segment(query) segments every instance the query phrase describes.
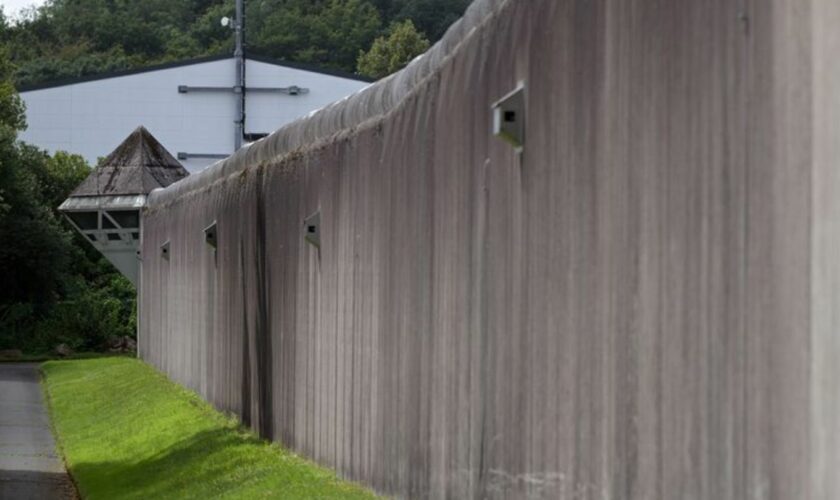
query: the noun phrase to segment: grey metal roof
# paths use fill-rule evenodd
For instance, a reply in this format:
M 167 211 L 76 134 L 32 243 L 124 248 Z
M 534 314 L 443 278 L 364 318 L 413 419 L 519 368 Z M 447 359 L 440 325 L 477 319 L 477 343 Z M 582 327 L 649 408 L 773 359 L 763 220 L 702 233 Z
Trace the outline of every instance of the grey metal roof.
M 72 193 L 70 197 L 133 195 L 146 194 L 159 187 L 165 187 L 189 175 L 187 171 L 176 158 L 163 147 L 148 130 L 141 125 L 127 137 Z
M 125 195 L 123 196 L 93 196 L 71 197 L 65 200 L 59 207 L 59 211 L 65 212 L 78 211 L 141 209 L 146 206 L 146 195 Z

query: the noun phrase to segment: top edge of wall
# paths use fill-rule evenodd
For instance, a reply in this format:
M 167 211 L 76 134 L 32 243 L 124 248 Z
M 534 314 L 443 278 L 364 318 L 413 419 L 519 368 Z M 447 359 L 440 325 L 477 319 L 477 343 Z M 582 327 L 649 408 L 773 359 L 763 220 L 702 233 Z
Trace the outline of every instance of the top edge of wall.
M 487 21 L 513 0 L 475 0 L 468 8 L 463 17 L 454 23 L 440 40 L 424 54 L 416 58 L 405 68 L 359 91 L 296 120 L 280 128 L 265 138 L 242 148 L 232 155 L 164 189 L 157 189 L 150 194 L 148 205 L 153 207 L 169 203 L 186 194 L 203 188 L 247 167 L 274 160 L 286 154 L 386 114 L 396 107 L 428 78 L 438 72 L 446 60 L 459 49 L 462 43 Z

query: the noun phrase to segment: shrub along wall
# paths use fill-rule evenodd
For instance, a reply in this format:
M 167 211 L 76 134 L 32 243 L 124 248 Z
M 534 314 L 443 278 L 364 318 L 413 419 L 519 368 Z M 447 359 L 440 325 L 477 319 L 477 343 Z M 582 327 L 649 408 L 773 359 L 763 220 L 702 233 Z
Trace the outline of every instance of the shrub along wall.
M 837 205 L 827 193 L 839 189 L 830 134 L 815 131 L 839 122 L 840 106 L 829 90 L 840 78 L 830 20 L 840 21 L 840 6 L 830 0 L 752 2 L 479 0 L 438 48 L 394 78 L 273 135 L 212 169 L 152 195 L 144 227 L 140 319 L 142 356 L 222 409 L 234 411 L 260 432 L 387 494 L 440 498 L 803 498 L 837 490 L 837 394 L 831 387 L 837 325 L 838 269 L 831 251 L 838 243 Z M 491 134 L 491 104 L 525 81 L 525 147 L 522 155 Z M 307 242 L 304 220 L 318 213 L 320 248 Z M 216 221 L 216 249 L 206 243 L 203 230 Z

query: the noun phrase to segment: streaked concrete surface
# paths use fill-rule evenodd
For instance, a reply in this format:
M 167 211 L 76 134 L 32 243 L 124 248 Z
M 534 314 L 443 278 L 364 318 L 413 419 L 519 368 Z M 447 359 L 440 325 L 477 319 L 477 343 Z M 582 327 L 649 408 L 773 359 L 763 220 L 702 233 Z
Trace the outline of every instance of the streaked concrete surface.
M 49 417 L 42 397 L 37 364 L 0 364 L 0 500 L 34 500 L 73 499 L 77 497 L 62 462 L 56 453 L 56 448 L 49 424 Z
M 142 358 L 273 439 L 383 493 L 403 498 L 595 500 L 656 499 L 729 500 L 837 499 L 840 464 L 838 366 L 840 315 L 840 179 L 837 0 L 478 0 L 439 46 L 400 74 L 279 132 L 200 174 L 151 194 L 143 231 L 140 348 Z M 492 136 L 492 105 L 525 82 L 524 153 Z M 304 220 L 318 212 L 320 246 L 306 243 Z M 201 231 L 215 221 L 218 245 L 206 245 Z

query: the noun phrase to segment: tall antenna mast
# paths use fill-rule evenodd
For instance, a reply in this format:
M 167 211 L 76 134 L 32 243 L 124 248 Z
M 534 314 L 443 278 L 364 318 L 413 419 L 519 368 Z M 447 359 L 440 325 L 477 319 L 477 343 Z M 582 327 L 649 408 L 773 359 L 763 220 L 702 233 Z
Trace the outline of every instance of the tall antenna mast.
M 236 67 L 236 83 L 233 91 L 238 94 L 237 105 L 237 116 L 235 130 L 235 151 L 241 148 L 245 132 L 245 104 L 246 84 L 245 65 L 244 42 L 244 27 L 245 23 L 244 6 L 244 0 L 236 0 L 235 37 L 235 47 L 234 56 Z
M 236 102 L 236 117 L 234 121 L 234 141 L 235 151 L 241 148 L 245 140 L 256 140 L 268 134 L 254 134 L 246 132 L 246 93 L 252 92 L 280 94 L 294 96 L 308 94 L 310 89 L 293 85 L 282 87 L 246 87 L 245 29 L 245 21 L 244 0 L 235 0 L 236 16 L 231 27 L 231 19 L 226 16 L 220 20 L 222 26 L 229 29 L 233 28 L 235 32 L 235 45 L 234 58 L 236 70 L 236 80 L 233 86 L 200 86 L 178 85 L 178 92 L 182 94 L 194 92 L 233 92 Z M 178 160 L 187 160 L 193 158 L 201 158 L 224 159 L 231 153 L 195 152 L 197 153 L 177 152 Z

